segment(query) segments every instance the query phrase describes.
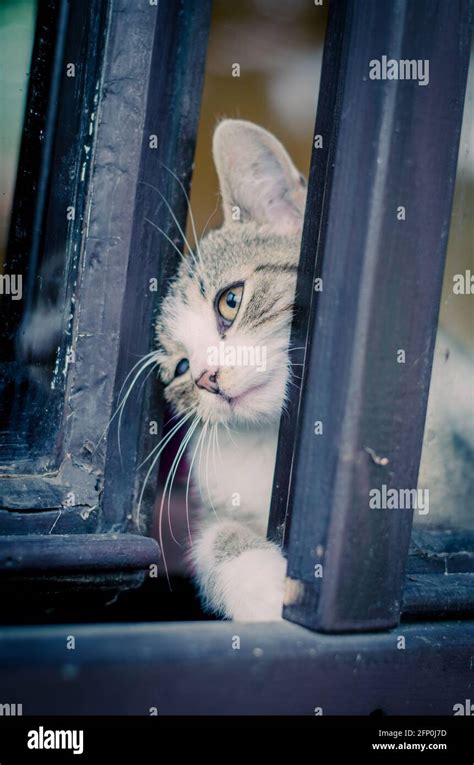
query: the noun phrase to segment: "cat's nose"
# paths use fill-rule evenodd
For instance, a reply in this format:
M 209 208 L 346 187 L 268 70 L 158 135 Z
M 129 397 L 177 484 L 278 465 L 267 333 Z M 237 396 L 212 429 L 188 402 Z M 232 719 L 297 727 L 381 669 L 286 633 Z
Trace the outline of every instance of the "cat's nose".
M 219 393 L 219 386 L 217 380 L 217 371 L 207 370 L 201 374 L 199 378 L 195 381 L 198 388 L 201 388 L 215 394 Z

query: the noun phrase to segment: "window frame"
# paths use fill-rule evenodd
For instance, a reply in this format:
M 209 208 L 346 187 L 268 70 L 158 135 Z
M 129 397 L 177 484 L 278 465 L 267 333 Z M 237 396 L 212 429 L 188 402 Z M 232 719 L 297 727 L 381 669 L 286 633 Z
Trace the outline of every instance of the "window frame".
M 149 531 L 153 508 L 153 486 L 144 498 L 141 523 L 131 513 L 143 473 L 137 468 L 150 444 L 144 413 L 160 422 L 159 396 L 155 385 L 147 384 L 139 396 L 135 390 L 124 413 L 121 461 L 116 430 L 106 428 L 116 410 L 123 381 L 140 354 L 148 352 L 152 343 L 153 317 L 160 295 L 149 291 L 149 278 L 158 278 L 161 292 L 179 263 L 172 246 L 160 238 L 146 220 L 157 214 L 157 199 L 144 191 L 146 181 L 159 186 L 181 223 L 186 219 L 187 205 L 181 188 L 164 170 L 163 163 L 171 165 L 187 190 L 189 186 L 196 138 L 211 2 L 138 4 L 133 0 L 89 0 L 83 4 L 61 1 L 63 36 L 77 34 L 76 8 L 86 15 L 97 36 L 87 59 L 72 63 L 89 66 L 89 58 L 97 58 L 97 69 L 87 77 L 84 91 L 77 94 L 89 116 L 84 125 L 91 143 L 86 173 L 75 174 L 71 194 L 74 200 L 80 192 L 83 203 L 75 218 L 75 227 L 69 238 L 80 250 L 72 340 L 76 360 L 67 366 L 59 466 L 45 474 L 5 475 L 0 478 L 0 554 L 6 576 L 50 567 L 51 576 L 68 568 L 90 570 L 90 556 L 83 557 L 84 544 L 94 541 L 96 568 L 120 570 L 126 558 L 141 571 L 159 560 L 159 547 L 153 539 L 141 536 Z M 173 223 L 167 211 L 159 210 L 161 227 L 176 241 Z M 56 120 L 54 141 L 62 140 L 72 124 Z M 84 136 L 82 127 L 72 148 L 79 159 Z M 64 65 L 69 60 L 67 48 L 61 55 L 61 76 L 65 78 Z M 32 132 L 27 130 L 23 150 L 26 157 Z M 74 535 L 61 553 L 61 536 Z M 150 134 L 158 137 L 158 150 L 151 146 Z M 48 9 L 59 7 L 55 0 L 46 0 Z M 24 537 L 28 534 L 28 550 L 22 552 Z M 191 94 L 186 100 L 179 96 L 183 91 Z M 93 105 L 94 121 L 88 119 Z M 71 200 L 65 191 L 65 205 Z
M 64 0 L 45 0 L 39 3 L 22 140 L 11 221 L 7 259 L 8 270 L 20 271 L 28 285 L 25 301 L 30 301 L 32 285 L 41 251 L 46 247 L 49 252 L 64 249 L 65 292 L 63 314 L 73 316 L 78 290 L 73 290 L 73 282 L 79 279 L 78 258 L 85 221 L 90 164 L 84 147 L 90 140 L 91 115 L 94 111 L 94 98 L 103 53 L 106 4 L 101 0 L 70 4 Z M 70 402 L 74 366 L 67 363 L 68 333 L 77 331 L 66 318 L 56 361 L 58 374 L 53 374 L 54 383 L 63 393 L 61 402 L 51 402 L 51 413 L 43 418 L 44 429 L 51 431 L 43 446 L 48 450 L 31 460 L 10 463 L 7 456 L 0 475 L 1 513 L 8 525 L 4 511 L 45 510 L 63 506 L 73 508 L 72 498 L 77 496 L 77 507 L 93 507 L 96 494 L 92 479 L 85 476 L 71 417 L 72 407 Z M 18 320 L 19 302 L 8 310 L 7 317 L 11 331 Z M 66 67 L 72 63 L 75 68 L 73 76 L 67 76 Z M 20 413 L 25 420 L 33 415 L 29 409 Z
M 292 715 L 299 726 L 303 715 L 315 732 L 315 716 L 376 715 L 381 719 L 366 723 L 382 727 L 384 714 L 393 728 L 393 715 L 447 715 L 452 719 L 454 705 L 472 697 L 472 652 L 474 621 L 405 625 L 402 634 L 408 650 L 396 648 L 401 636 L 391 632 L 347 636 L 316 633 L 289 622 L 266 624 L 221 621 L 204 623 L 75 625 L 2 629 L 0 636 L 0 666 L 3 694 L 10 703 L 23 704 L 24 714 L 44 717 L 50 715 L 137 715 L 145 723 L 155 708 L 160 718 L 176 714 L 175 726 L 179 726 L 183 715 L 198 715 L 196 723 L 201 731 L 207 715 L 257 715 L 256 725 L 261 725 L 261 715 Z M 71 633 L 78 648 L 65 668 L 65 647 Z M 237 636 L 240 640 L 240 649 L 232 649 Z M 361 716 L 354 723 L 358 728 L 365 722 Z M 449 751 L 455 751 L 454 742 L 449 739 Z M 433 728 L 427 716 L 425 729 Z M 337 729 L 341 724 L 337 717 L 333 721 Z
M 190 185 L 211 2 L 137 7 L 133 0 L 110 0 L 107 9 L 93 148 L 81 225 L 85 224 L 81 242 L 81 311 L 73 326 L 77 362 L 68 368 L 67 391 L 72 417 L 66 433 L 63 464 L 58 472 L 47 477 L 27 476 L 0 479 L 4 509 L 0 510 L 0 546 L 6 565 L 19 571 L 45 567 L 59 548 L 54 540 L 45 545 L 45 535 L 77 534 L 76 546 L 67 546 L 71 569 L 84 534 L 104 540 L 97 560 L 105 567 L 121 567 L 121 555 L 111 562 L 118 537 L 140 570 L 159 558 L 157 543 L 136 534 L 149 533 L 155 486 L 150 482 L 142 525 L 131 515 L 145 472 L 138 467 L 151 446 L 145 415 L 161 423 L 160 399 L 149 382 L 141 393 L 133 392 L 123 418 L 125 461 L 120 458 L 116 436 L 107 437 L 96 451 L 91 436 L 105 429 L 116 407 L 132 354 L 148 351 L 152 344 L 153 314 L 178 261 L 172 245 L 165 243 L 148 222 L 154 215 L 179 248 L 181 244 L 169 215 L 145 189 L 147 184 L 159 186 L 183 227 L 187 212 L 186 198 L 162 164 L 171 165 L 187 190 Z M 326 632 L 386 629 L 398 623 L 404 589 L 403 615 L 458 613 L 473 608 L 468 591 L 474 569 L 469 555 L 449 580 L 432 580 L 440 559 L 430 556 L 428 537 L 414 537 L 410 556 L 411 517 L 387 518 L 374 560 L 365 568 L 347 555 L 351 545 L 367 545 L 379 529 L 375 520 L 361 511 L 349 515 L 354 486 L 341 504 L 337 485 L 327 486 L 324 477 L 327 464 L 343 469 L 337 434 L 318 443 L 317 460 L 311 422 L 304 414 L 318 400 L 329 413 L 342 402 L 343 414 L 350 419 L 349 398 L 354 394 L 367 403 L 362 389 L 352 390 L 344 371 L 357 364 L 377 382 L 386 378 L 367 355 L 356 348 L 330 303 L 351 272 L 358 283 L 364 266 L 380 288 L 388 276 L 380 267 L 381 243 L 394 234 L 396 223 L 384 221 L 383 235 L 371 240 L 369 216 L 383 218 L 383 200 L 372 200 L 360 216 L 357 235 L 371 253 L 372 263 L 361 246 L 356 264 L 340 244 L 348 234 L 348 224 L 335 224 L 338 210 L 362 203 L 345 192 L 339 160 L 366 155 L 372 140 L 382 140 L 383 115 L 392 96 L 379 83 L 377 99 L 359 100 L 358 144 L 340 118 L 350 106 L 351 91 L 372 42 L 382 39 L 386 46 L 417 43 L 428 47 L 432 60 L 439 63 L 442 52 L 430 44 L 429 26 L 422 23 L 425 14 L 446 32 L 447 45 L 460 34 L 458 50 L 439 80 L 457 88 L 448 128 L 436 132 L 429 149 L 432 157 L 449 135 L 458 147 L 468 55 L 468 2 L 461 0 L 455 13 L 421 0 L 416 7 L 407 0 L 380 10 L 380 3 L 370 2 L 363 8 L 353 1 L 333 0 L 330 9 L 315 134 L 324 136 L 323 148 L 313 150 L 291 347 L 306 346 L 303 395 L 290 401 L 289 417 L 282 418 L 268 537 L 284 544 L 288 554 L 290 595 L 301 601 L 285 607 L 284 617 Z M 446 180 L 441 189 L 431 187 L 430 204 L 437 203 L 440 224 L 433 215 L 429 228 L 432 240 L 438 243 L 436 268 L 430 272 L 430 244 L 425 241 L 404 266 L 398 292 L 406 299 L 418 269 L 428 269 L 428 289 L 418 325 L 408 341 L 413 354 L 429 343 L 423 367 L 412 372 L 412 385 L 421 392 L 408 433 L 371 416 L 369 430 L 375 439 L 383 424 L 385 434 L 402 440 L 410 461 L 399 451 L 390 464 L 402 476 L 417 478 L 456 165 L 456 151 L 442 153 L 444 165 L 432 178 Z M 309 559 L 324 563 L 325 579 L 308 581 L 308 553 L 327 541 L 332 550 L 329 560 Z M 351 433 L 348 447 L 375 481 L 385 471 Z M 12 563 L 7 551 L 13 535 L 37 534 L 27 556 L 18 544 Z M 422 88 L 403 91 L 397 86 L 398 106 L 416 109 Z M 357 298 L 345 305 L 345 322 L 352 327 L 365 318 Z M 308 485 L 322 488 L 317 522 Z M 149 278 L 159 277 L 160 293 L 143 297 Z M 312 286 L 319 275 L 333 288 L 316 294 Z M 361 184 L 370 189 L 374 172 L 373 159 Z M 390 167 L 395 167 L 397 156 L 387 138 Z M 420 143 L 421 135 L 405 130 L 404 139 Z M 357 602 L 357 612 L 347 619 L 343 609 Z M 113 193 L 121 176 L 127 176 L 127 187 Z M 104 0 L 89 0 L 91 6 L 104 12 Z M 65 504 L 65 495 L 77 492 L 76 504 Z M 102 281 L 97 279 L 93 264 L 102 262 Z M 149 136 L 157 135 L 159 152 L 150 147 Z M 60 554 L 55 571 L 64 571 L 67 564 Z M 371 613 L 374 591 L 378 592 L 378 612 Z M 388 334 L 395 342 L 399 328 L 392 325 Z M 192 94 L 184 106 L 179 94 L 184 91 Z M 104 335 L 113 347 L 102 354 Z M 374 321 L 369 326 L 370 339 L 381 340 L 373 331 Z M 343 338 L 342 349 L 328 339 Z M 393 110 L 388 133 L 394 137 Z M 87 378 L 89 388 L 76 393 Z M 451 551 L 452 558 L 459 564 L 458 551 Z M 131 317 L 128 305 L 139 306 Z M 447 105 L 440 99 L 439 114 Z M 31 499 L 39 496 L 41 508 Z
M 289 414 L 281 423 L 269 529 L 269 538 L 284 543 L 289 558 L 284 618 L 326 632 L 382 630 L 396 626 L 401 614 L 461 612 L 474 609 L 472 568 L 460 576 L 442 577 L 406 570 L 411 535 L 412 511 L 368 510 L 369 489 L 382 487 L 415 488 L 417 483 L 453 195 L 470 49 L 470 9 L 466 0 L 453 4 L 424 1 L 388 3 L 333 0 L 330 10 L 315 131 L 323 137 L 323 148 L 313 149 L 291 348 L 306 347 L 300 399 L 290 402 Z M 430 88 L 411 82 L 369 80 L 369 59 L 414 57 L 430 61 Z M 403 223 L 397 219 L 397 205 L 406 204 L 407 214 Z M 395 354 L 402 347 L 408 362 L 397 366 Z M 413 167 L 423 175 L 423 183 L 413 184 Z M 314 435 L 315 421 L 322 422 L 324 435 Z M 314 291 L 317 277 L 322 279 L 323 291 Z M 347 175 L 358 179 L 356 184 L 347 185 Z

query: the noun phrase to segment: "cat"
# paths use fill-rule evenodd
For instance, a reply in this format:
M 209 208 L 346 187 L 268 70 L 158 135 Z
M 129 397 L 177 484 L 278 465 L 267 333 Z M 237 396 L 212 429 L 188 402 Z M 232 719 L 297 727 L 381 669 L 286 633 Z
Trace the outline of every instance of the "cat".
M 167 402 L 189 427 L 185 437 L 194 484 L 200 487 L 202 498 L 197 528 L 190 532 L 189 558 L 204 607 L 223 618 L 247 621 L 279 620 L 282 616 L 286 562 L 280 548 L 266 539 L 266 534 L 280 418 L 292 379 L 288 350 L 307 185 L 283 146 L 270 132 L 248 121 L 225 119 L 216 128 L 213 140 L 213 153 L 223 201 L 224 226 L 209 233 L 183 261 L 162 303 L 156 326 L 156 356 Z M 426 445 L 424 466 L 431 464 L 431 441 Z M 430 411 L 437 413 L 442 410 L 430 399 Z
M 190 555 L 196 581 L 206 608 L 226 618 L 249 621 L 281 619 L 286 563 L 279 547 L 265 540 L 280 418 L 291 377 L 288 350 L 307 185 L 280 142 L 265 129 L 244 120 L 223 120 L 214 130 L 213 153 L 223 200 L 224 226 L 209 233 L 200 243 L 194 257 L 183 262 L 165 298 L 156 324 L 157 356 L 166 399 L 177 413 L 191 412 L 200 418 L 188 447 L 194 480 L 201 488 L 204 501 L 197 533 L 192 535 Z M 210 364 L 220 352 L 233 360 L 256 363 Z M 209 467 L 209 439 L 217 441 L 213 446 L 213 464 Z M 251 355 L 252 350 L 263 349 L 264 353 Z

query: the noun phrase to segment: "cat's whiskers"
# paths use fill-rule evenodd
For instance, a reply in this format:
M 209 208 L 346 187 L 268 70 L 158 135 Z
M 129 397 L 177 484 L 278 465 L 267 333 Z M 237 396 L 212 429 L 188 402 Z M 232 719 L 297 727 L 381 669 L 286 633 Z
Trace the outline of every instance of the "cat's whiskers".
M 290 385 L 294 387 L 299 391 L 303 380 L 302 376 L 297 376 L 295 372 L 292 368 L 294 366 L 305 366 L 302 364 L 296 364 L 288 359 L 287 362 L 287 369 L 288 373 L 287 382 Z M 295 378 L 299 382 L 297 383 L 295 382 Z M 302 369 L 297 371 L 302 372 Z M 286 405 L 286 399 L 285 402 Z
M 214 513 L 218 518 L 218 515 L 212 500 L 212 496 L 210 491 L 209 480 L 209 456 L 210 450 L 211 438 L 212 428 L 208 434 L 207 446 L 206 459 L 206 467 L 205 471 L 207 494 L 208 494 L 209 502 Z
M 197 472 L 198 474 L 198 485 L 201 499 L 203 502 L 205 501 L 203 492 L 203 488 L 201 484 L 201 468 L 203 448 L 205 438 L 202 439 L 200 446 L 200 452 Z M 206 420 L 203 424 L 203 430 L 207 430 L 208 426 L 208 422 Z
M 173 484 L 180 462 L 186 451 L 187 446 L 196 428 L 199 418 L 197 416 L 186 433 L 179 447 L 167 476 L 163 492 L 162 503 L 166 498 L 166 493 L 168 488 L 167 515 L 170 534 L 173 540 L 178 546 L 182 546 L 175 536 L 173 531 L 171 519 L 171 497 Z
M 206 233 L 209 223 L 216 213 L 220 202 L 220 194 L 217 194 L 217 200 L 215 208 L 208 218 L 201 234 L 201 240 L 203 239 Z
M 179 429 L 195 412 L 195 407 L 192 406 L 185 410 L 181 419 L 174 425 L 172 429 L 163 436 L 158 443 L 149 453 L 145 459 L 139 464 L 137 469 L 141 469 L 152 456 L 159 450 L 158 457 L 163 450 Z
M 193 412 L 183 416 L 183 417 L 166 436 L 161 439 L 159 443 L 150 453 L 147 457 L 141 464 L 139 468 L 147 462 L 153 454 L 154 456 L 150 466 L 145 476 L 135 512 L 135 521 L 138 526 L 139 522 L 141 506 L 145 490 L 150 476 L 158 461 L 163 450 L 178 430 L 193 413 Z
M 121 427 L 124 410 L 128 399 L 137 381 L 142 373 L 150 366 L 152 366 L 151 373 L 158 364 L 156 351 L 153 358 L 152 356 L 142 365 L 130 384 L 118 408 L 118 424 L 117 428 L 118 446 L 120 459 L 122 462 L 121 439 Z
M 215 452 L 216 448 L 215 443 L 216 445 L 216 435 L 218 423 L 216 422 L 213 426 L 213 444 L 212 448 L 213 458 L 214 476 L 217 480 L 218 476 L 217 473 L 216 460 L 216 456 Z
M 204 437 L 207 430 L 207 423 L 206 423 L 199 436 L 194 450 L 189 469 L 188 474 L 186 488 L 186 497 L 185 501 L 186 511 L 186 518 L 188 534 L 189 540 L 192 547 L 192 539 L 190 523 L 189 504 L 189 495 L 190 483 L 194 462 L 201 440 L 204 440 Z
M 228 433 L 230 439 L 235 447 L 237 448 L 237 445 L 232 436 L 232 432 L 233 432 L 237 433 L 238 431 L 233 430 L 226 421 L 222 421 L 224 422 L 222 423 L 225 427 Z
M 293 366 L 305 366 L 302 364 L 295 364 L 288 360 L 287 365 L 288 376 L 286 381 L 287 385 L 292 385 L 300 394 L 300 390 L 303 379 L 301 375 L 299 378 L 291 368 Z M 285 397 L 282 404 L 281 411 L 281 416 L 289 416 L 288 401 L 289 392 L 287 388 L 285 393 Z M 296 378 L 298 382 L 294 382 Z
M 220 446 L 218 435 L 218 431 L 219 423 L 216 423 L 216 441 L 218 453 L 221 461 L 221 465 L 223 462 L 223 458 Z
M 134 365 L 129 372 L 125 378 L 124 382 L 123 382 L 119 392 L 118 398 L 120 401 L 120 398 L 129 378 L 131 377 L 135 369 L 142 363 L 147 359 L 149 359 L 157 355 L 157 351 L 154 350 L 140 357 L 138 361 Z
M 187 444 L 199 422 L 199 416 L 195 416 L 179 447 L 167 476 L 161 499 L 158 520 L 158 534 L 160 547 L 162 555 L 165 572 L 169 588 L 171 591 L 171 586 L 164 548 L 163 533 L 163 510 L 171 474 L 175 465 L 178 465 L 186 449 Z M 179 545 L 181 544 L 175 538 L 172 530 L 169 514 L 168 518 L 171 535 L 174 541 Z M 147 479 L 151 471 L 156 462 L 157 458 L 155 458 L 147 474 Z M 144 490 L 142 487 L 142 496 Z
M 203 493 L 203 488 L 201 484 L 201 467 L 203 448 L 207 432 L 210 424 L 209 421 L 205 421 L 203 429 L 203 437 L 200 444 L 200 451 L 198 467 L 198 485 L 201 498 L 204 503 L 205 499 Z M 218 516 L 214 506 L 213 506 L 211 500 L 211 507 L 217 519 Z
M 159 188 L 149 183 L 144 181 L 140 181 L 141 184 L 146 186 L 152 189 L 159 194 L 162 200 L 166 206 L 171 215 L 176 226 L 182 238 L 183 242 L 186 246 L 196 266 L 197 270 L 199 270 L 199 265 L 196 259 L 193 251 L 178 220 L 172 209 L 171 205 L 169 204 L 164 195 Z
M 164 427 L 167 427 L 172 421 L 186 412 L 190 411 L 191 409 L 195 408 L 195 404 L 193 404 L 189 406 L 184 408 L 183 410 L 178 412 L 167 420 L 165 424 L 164 422 Z
M 115 418 L 124 407 L 133 386 L 140 375 L 147 367 L 149 364 L 147 360 L 150 360 L 157 355 L 156 351 L 153 351 L 140 357 L 139 361 L 135 364 L 127 375 L 120 389 L 118 396 L 118 404 L 103 432 L 98 441 L 93 454 L 95 454 L 101 442 L 107 433 L 111 425 Z M 125 397 L 121 400 L 123 390 L 127 382 L 139 365 L 144 365 L 137 374 L 134 380 L 130 386 Z
M 138 396 L 140 396 L 143 389 L 146 383 L 155 370 L 159 365 L 158 361 L 154 366 L 152 366 L 150 370 L 142 382 L 138 391 Z
M 166 165 L 160 161 L 160 163 L 165 170 L 174 178 L 179 185 L 182 191 L 187 203 L 188 208 L 188 212 L 190 217 L 196 249 L 198 253 L 199 259 L 202 266 L 202 261 L 201 252 L 199 246 L 199 241 L 197 235 L 194 218 L 190 201 L 189 197 L 183 184 L 179 177 Z
M 145 217 L 144 220 L 150 224 L 164 236 L 174 249 L 182 260 L 186 263 L 186 258 L 181 251 L 177 246 L 173 240 L 167 235 L 165 231 L 149 218 Z
M 117 437 L 120 460 L 123 460 L 121 448 L 121 429 L 124 410 L 129 397 L 136 383 L 144 371 L 151 365 L 150 375 L 158 365 L 156 358 L 156 350 L 150 354 L 148 354 L 134 366 L 122 385 L 119 394 L 119 401 L 118 405 L 97 445 L 96 450 L 107 432 L 116 416 L 118 415 Z M 120 399 L 122 392 L 127 381 L 134 370 L 141 364 L 138 371 L 129 386 L 124 396 Z M 149 375 L 145 378 L 148 379 Z

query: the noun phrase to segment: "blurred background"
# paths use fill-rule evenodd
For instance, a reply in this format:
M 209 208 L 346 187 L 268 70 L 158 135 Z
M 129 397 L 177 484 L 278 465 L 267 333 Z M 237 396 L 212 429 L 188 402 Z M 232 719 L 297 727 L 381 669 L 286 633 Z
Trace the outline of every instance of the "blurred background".
M 275 134 L 284 145 L 298 168 L 307 176 L 309 168 L 327 15 L 327 4 L 321 7 L 303 0 L 244 0 L 236 4 L 220 0 L 214 0 L 205 79 L 191 200 L 198 231 L 202 231 L 211 214 L 209 228 L 219 227 L 222 221 L 217 179 L 211 155 L 212 137 L 217 122 L 224 117 L 247 119 L 261 125 Z M 233 76 L 234 65 L 240 66 L 240 76 Z
M 23 122 L 28 85 L 28 78 L 35 26 L 36 0 L 1 0 L 0 5 L 0 177 L 0 263 L 3 267 L 9 226 Z

